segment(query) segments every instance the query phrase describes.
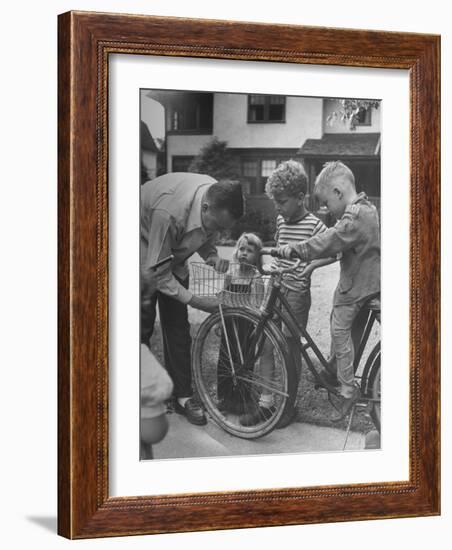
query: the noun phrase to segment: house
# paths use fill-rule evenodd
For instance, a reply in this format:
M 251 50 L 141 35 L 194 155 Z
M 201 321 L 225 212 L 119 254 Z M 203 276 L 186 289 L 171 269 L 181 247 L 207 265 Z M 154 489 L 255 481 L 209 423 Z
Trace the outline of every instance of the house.
M 141 159 L 141 184 L 156 177 L 157 173 L 157 160 L 159 151 L 148 127 L 146 123 L 141 120 L 140 123 L 140 137 Z
M 309 193 L 312 194 L 312 190 L 316 177 L 326 162 L 334 160 L 340 160 L 350 168 L 354 174 L 358 192 L 364 191 L 380 211 L 380 180 L 381 176 L 380 161 L 381 140 L 380 127 L 380 110 L 375 108 L 361 111 L 355 124 L 355 128 L 351 129 L 341 121 L 329 122 L 332 114 L 338 112 L 340 105 L 339 101 L 335 99 L 323 99 L 322 120 L 323 135 L 320 139 L 312 137 L 305 141 L 297 153 L 296 157 L 302 160 L 309 178 Z M 317 205 L 311 198 L 310 205 L 314 211 Z
M 275 95 L 153 90 L 146 94 L 163 105 L 165 112 L 166 150 L 166 172 L 187 171 L 192 160 L 214 136 L 227 143 L 230 151 L 236 158 L 249 207 L 273 214 L 271 203 L 265 194 L 265 184 L 268 177 L 280 162 L 294 157 L 304 163 L 309 179 L 308 195 L 312 195 L 312 190 L 316 176 L 327 160 L 341 160 L 349 166 L 355 174 L 358 184 L 358 190 L 364 190 L 379 207 L 380 199 L 380 111 L 374 108 L 361 112 L 354 131 L 339 121 L 329 124 L 330 115 L 340 108 L 339 100 L 324 98 Z M 314 211 L 319 207 L 312 198 L 308 196 L 309 205 Z

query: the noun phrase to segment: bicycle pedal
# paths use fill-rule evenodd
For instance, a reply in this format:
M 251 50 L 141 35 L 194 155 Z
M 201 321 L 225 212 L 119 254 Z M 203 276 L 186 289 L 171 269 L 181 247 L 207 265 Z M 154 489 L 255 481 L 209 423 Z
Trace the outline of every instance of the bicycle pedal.
M 335 389 L 333 388 L 328 388 L 321 384 L 315 384 L 314 387 L 314 389 L 318 391 L 321 390 L 328 394 L 337 395 L 337 393 Z

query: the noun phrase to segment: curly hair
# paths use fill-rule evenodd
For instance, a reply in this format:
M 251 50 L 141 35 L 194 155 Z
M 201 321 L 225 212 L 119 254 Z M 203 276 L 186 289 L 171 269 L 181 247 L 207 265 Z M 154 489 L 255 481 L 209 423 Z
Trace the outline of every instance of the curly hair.
M 307 176 L 304 168 L 302 164 L 293 160 L 283 161 L 272 173 L 267 180 L 265 188 L 266 193 L 272 200 L 276 194 L 276 196 L 283 193 L 289 196 L 299 196 L 301 193 L 306 194 L 307 190 Z

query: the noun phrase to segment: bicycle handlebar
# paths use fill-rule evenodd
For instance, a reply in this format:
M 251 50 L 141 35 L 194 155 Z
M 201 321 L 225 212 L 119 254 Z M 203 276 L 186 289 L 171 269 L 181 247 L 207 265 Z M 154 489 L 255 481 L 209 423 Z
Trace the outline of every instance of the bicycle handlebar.
M 263 247 L 260 251 L 260 256 L 269 255 L 273 257 L 280 258 L 284 259 L 285 257 L 279 253 L 280 249 L 281 248 L 273 247 Z M 291 253 L 291 259 L 294 259 L 292 260 L 298 259 L 298 254 L 295 249 L 292 248 Z
M 297 270 L 302 262 L 299 258 L 292 266 L 285 268 L 275 268 L 269 271 L 265 270 L 262 265 L 259 266 L 259 270 L 261 274 L 265 275 L 269 275 L 284 274 L 293 272 Z M 260 256 L 271 256 L 277 258 L 282 258 L 278 251 L 280 249 L 273 247 L 265 247 L 260 250 Z
M 274 257 L 279 258 L 280 256 L 278 252 L 279 249 L 275 247 L 263 247 L 260 251 L 260 256 L 265 256 L 265 255 Z

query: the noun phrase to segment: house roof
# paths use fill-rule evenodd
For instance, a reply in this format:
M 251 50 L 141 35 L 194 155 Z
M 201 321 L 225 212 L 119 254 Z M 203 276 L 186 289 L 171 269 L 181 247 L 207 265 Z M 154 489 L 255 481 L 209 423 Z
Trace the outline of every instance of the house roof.
M 366 157 L 379 157 L 380 153 L 380 133 L 355 133 L 351 134 L 326 134 L 320 139 L 307 139 L 300 149 L 297 154 L 303 157 Z
M 186 102 L 200 97 L 212 96 L 213 98 L 214 92 L 184 91 L 160 90 L 151 90 L 145 95 L 148 97 L 158 102 L 165 107 L 176 106 L 182 105 Z
M 153 138 L 151 133 L 147 125 L 144 121 L 140 121 L 140 132 L 141 148 L 148 151 L 158 153 L 158 149 Z

